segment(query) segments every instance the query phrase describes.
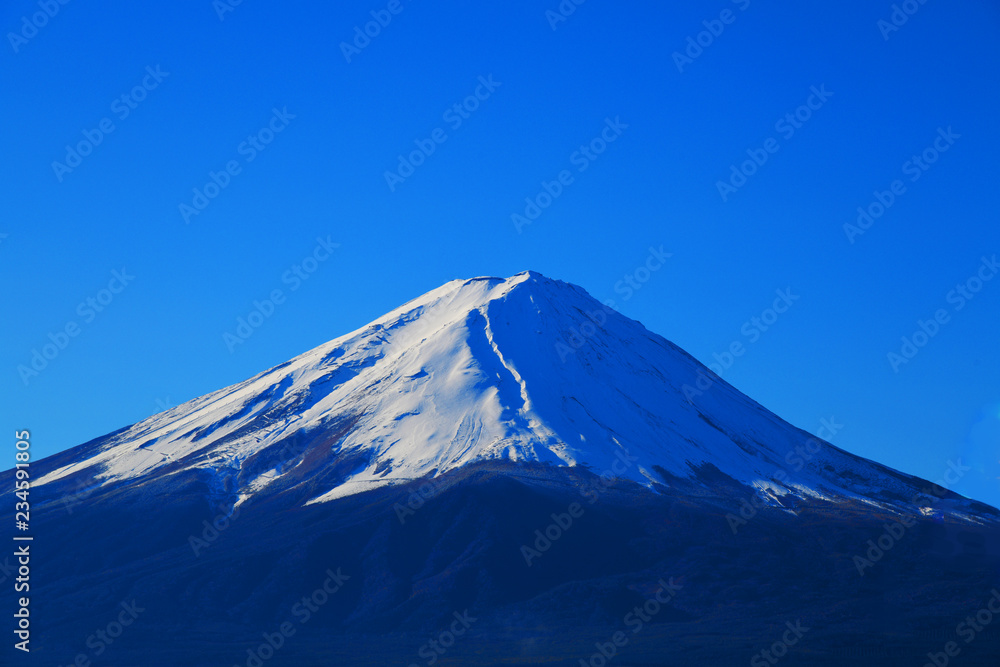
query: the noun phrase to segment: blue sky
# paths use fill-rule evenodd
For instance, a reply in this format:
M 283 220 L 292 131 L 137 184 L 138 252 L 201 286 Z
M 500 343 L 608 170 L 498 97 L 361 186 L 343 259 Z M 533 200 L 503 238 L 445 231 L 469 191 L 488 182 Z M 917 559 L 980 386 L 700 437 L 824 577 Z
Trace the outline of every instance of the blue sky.
M 708 363 L 739 342 L 745 352 L 721 370 L 724 378 L 790 422 L 815 433 L 830 419 L 840 425 L 832 441 L 845 449 L 936 481 L 956 462 L 969 467 L 953 489 L 1000 505 L 1000 353 L 996 345 L 1000 281 L 982 280 L 1000 246 L 997 202 L 999 7 L 994 1 L 928 2 L 892 26 L 893 3 L 851 1 L 808 6 L 754 0 L 624 4 L 590 0 L 556 20 L 557 0 L 510 3 L 359 2 L 224 5 L 203 0 L 152 6 L 122 2 L 64 4 L 15 0 L 0 10 L 4 38 L 0 85 L 4 91 L 1 176 L 6 185 L 0 256 L 5 284 L 2 359 L 6 429 L 32 429 L 35 456 L 52 454 L 251 375 L 349 331 L 448 279 L 533 270 L 580 285 Z M 285 298 L 244 342 L 224 338 L 277 288 Z M 37 375 L 27 373 L 34 351 L 63 342 Z M 515 224 L 529 198 L 547 205 L 530 224 Z M 780 289 L 799 297 L 774 320 L 769 312 Z M 878 214 L 865 230 L 844 232 L 862 207 Z M 643 271 L 651 248 L 672 254 L 657 272 Z M 936 333 L 907 351 L 901 339 L 921 331 L 919 321 Z M 382 18 L 376 35 L 345 49 L 367 22 Z M 887 354 L 917 353 L 894 367 Z M 419 149 L 412 172 L 398 163 Z

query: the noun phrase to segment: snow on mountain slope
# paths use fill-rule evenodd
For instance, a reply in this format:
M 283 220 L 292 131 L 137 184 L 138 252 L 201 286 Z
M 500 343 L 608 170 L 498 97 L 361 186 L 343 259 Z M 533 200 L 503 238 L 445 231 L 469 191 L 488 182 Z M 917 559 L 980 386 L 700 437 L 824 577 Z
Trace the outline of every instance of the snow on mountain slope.
M 263 449 L 297 432 L 322 432 L 336 422 L 340 438 L 325 451 L 310 453 L 330 462 L 347 455 L 362 462 L 344 482 L 309 500 L 314 504 L 388 484 L 436 475 L 478 460 L 494 458 L 569 466 L 581 465 L 652 488 L 715 470 L 766 493 L 777 506 L 794 497 L 846 500 L 900 508 L 916 493 L 913 479 L 824 444 L 813 456 L 800 456 L 811 439 L 719 379 L 701 395 L 688 400 L 683 389 L 708 370 L 682 350 L 633 321 L 605 308 L 580 288 L 527 271 L 508 279 L 484 278 L 450 282 L 394 310 L 365 327 L 334 340 L 248 380 L 194 400 L 140 422 L 99 442 L 87 457 L 52 471 L 36 482 L 41 485 L 84 470 L 104 483 L 134 484 L 180 466 L 222 473 L 234 470 Z M 262 491 L 301 462 L 301 458 L 255 476 L 236 490 L 244 499 Z M 788 477 L 773 480 L 779 469 Z

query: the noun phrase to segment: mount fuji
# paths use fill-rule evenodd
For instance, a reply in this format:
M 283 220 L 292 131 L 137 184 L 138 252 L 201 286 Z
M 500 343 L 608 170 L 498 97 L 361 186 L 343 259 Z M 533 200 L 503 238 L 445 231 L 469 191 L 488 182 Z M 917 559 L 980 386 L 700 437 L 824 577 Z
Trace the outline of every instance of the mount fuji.
M 351 332 L 255 376 L 33 464 L 39 648 L 50 664 L 106 663 L 120 665 L 399 664 L 725 664 L 769 658 L 788 628 L 812 628 L 785 648 L 787 664 L 910 664 L 942 649 L 965 613 L 975 613 L 1000 583 L 1000 514 L 993 508 L 840 449 L 782 421 L 670 342 L 595 300 L 579 287 L 527 271 L 507 279 L 487 277 L 452 281 Z M 341 587 L 277 645 L 269 639 L 309 593 L 339 572 Z M 94 645 L 91 634 L 131 600 L 145 610 L 120 640 Z M 967 664 L 996 655 L 997 633 L 985 627 L 965 651 Z M 669 587 L 672 597 L 635 630 L 627 615 Z M 451 627 L 453 646 L 434 641 Z
M 676 346 L 594 300 L 578 287 L 526 271 L 509 279 L 481 278 L 448 283 L 354 331 L 244 382 L 194 400 L 73 451 L 72 460 L 36 480 L 37 486 L 84 474 L 97 485 L 139 485 L 183 472 L 196 473 L 240 504 L 260 494 L 294 492 L 320 475 L 330 488 L 320 495 L 302 498 L 304 504 L 323 502 L 383 486 L 438 476 L 477 461 L 502 460 L 606 471 L 652 490 L 697 478 L 699 471 L 711 469 L 751 489 L 777 507 L 807 499 L 859 503 L 892 511 L 914 512 L 921 482 L 842 451 L 794 428 L 734 389 Z M 948 502 L 949 513 L 968 522 L 981 520 L 972 503 Z M 286 441 L 292 436 L 323 441 L 323 446 L 289 452 Z

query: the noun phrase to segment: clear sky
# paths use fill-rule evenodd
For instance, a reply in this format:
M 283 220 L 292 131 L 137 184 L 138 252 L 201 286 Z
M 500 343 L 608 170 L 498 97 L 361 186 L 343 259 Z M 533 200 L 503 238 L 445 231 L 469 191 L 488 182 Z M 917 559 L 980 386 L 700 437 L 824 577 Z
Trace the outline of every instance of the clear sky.
M 0 223 L 3 282 L 3 421 L 13 465 L 14 429 L 32 429 L 35 456 L 49 455 L 247 377 L 349 331 L 449 279 L 533 270 L 575 283 L 711 364 L 719 354 L 721 376 L 790 422 L 816 434 L 832 418 L 837 446 L 932 480 L 942 479 L 952 463 L 970 467 L 952 488 L 1000 506 L 1000 352 L 997 341 L 1000 288 L 987 261 L 1000 252 L 998 217 L 1000 6 L 994 1 L 903 3 L 913 14 L 896 14 L 887 2 L 775 3 L 761 0 L 576 4 L 547 0 L 508 3 L 347 0 L 335 3 L 73 2 L 14 0 L 0 10 L 4 214 Z M 238 324 L 277 289 L 284 298 L 250 335 L 234 343 Z M 791 290 L 782 314 L 769 313 L 779 290 Z M 651 249 L 671 256 L 647 274 Z M 723 354 L 736 342 L 744 353 L 729 363 Z M 859 206 L 873 214 L 858 226 Z

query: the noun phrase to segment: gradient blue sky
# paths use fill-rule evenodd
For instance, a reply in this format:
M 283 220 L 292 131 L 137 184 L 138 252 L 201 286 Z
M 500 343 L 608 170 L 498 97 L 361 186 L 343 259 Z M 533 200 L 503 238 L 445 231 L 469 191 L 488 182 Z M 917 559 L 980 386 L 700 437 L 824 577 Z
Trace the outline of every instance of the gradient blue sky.
M 13 464 L 13 430 L 32 429 L 35 456 L 49 455 L 256 373 L 344 333 L 449 279 L 533 270 L 581 285 L 707 362 L 739 340 L 747 349 L 722 376 L 788 421 L 815 433 L 829 417 L 844 426 L 831 441 L 845 449 L 936 481 L 959 459 L 973 468 L 953 488 L 1000 506 L 1000 352 L 997 347 L 1000 280 L 990 282 L 958 312 L 946 295 L 1000 249 L 997 192 L 1000 6 L 993 1 L 928 2 L 886 40 L 876 23 L 891 16 L 891 2 L 779 3 L 718 0 L 673 4 L 588 1 L 553 30 L 546 16 L 558 0 L 511 3 L 409 2 L 349 64 L 339 46 L 388 2 L 284 3 L 244 2 L 220 18 L 211 1 L 69 3 L 25 41 L 10 38 L 39 5 L 17 0 L 0 9 L 5 38 L 0 58 L 4 208 L 0 245 L 3 276 L 3 418 Z M 288 298 L 249 340 L 230 353 L 222 335 L 276 287 Z M 510 216 L 565 168 L 575 180 L 537 220 L 517 233 Z M 897 178 L 907 191 L 852 245 L 842 227 Z M 185 225 L 178 207 L 232 159 L 242 169 L 202 213 Z M 895 374 L 886 357 L 941 307 L 950 315 L 938 334 Z M 449 138 L 392 192 L 383 174 L 440 126 Z M 725 202 L 715 184 L 773 136 L 781 148 Z M 27 386 L 16 370 L 72 320 L 81 331 Z M 116 128 L 60 182 L 51 166 L 106 117 Z M 801 297 L 756 343 L 740 330 L 785 287 Z M 726 8 L 735 20 L 680 73 L 672 57 Z M 341 246 L 294 292 L 281 276 L 327 236 Z M 442 115 L 490 75 L 502 85 L 455 131 Z M 916 183 L 902 169 L 948 127 L 961 136 Z M 237 147 L 285 107 L 295 117 L 251 163 Z M 607 117 L 629 126 L 582 174 L 572 154 L 599 135 Z M 615 285 L 662 245 L 673 257 L 627 300 Z M 124 267 L 135 278 L 92 322 L 77 309 Z M 823 85 L 834 94 L 789 138 L 774 125 Z M 112 103 L 143 81 L 147 66 L 170 73 L 123 120 Z

